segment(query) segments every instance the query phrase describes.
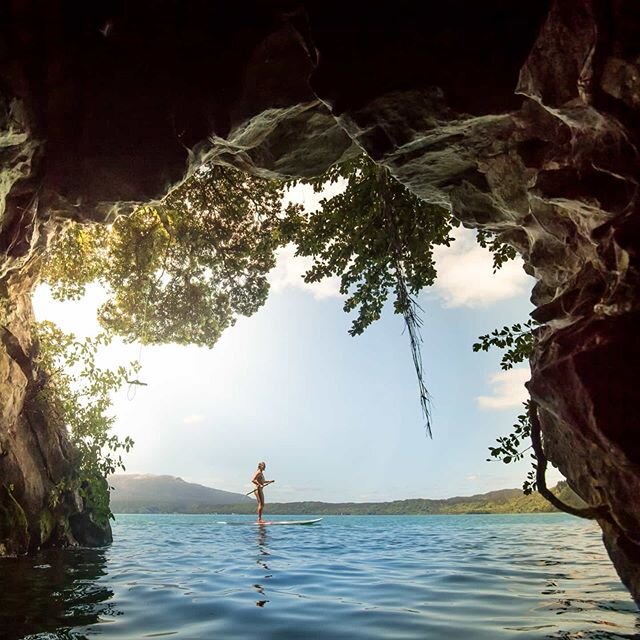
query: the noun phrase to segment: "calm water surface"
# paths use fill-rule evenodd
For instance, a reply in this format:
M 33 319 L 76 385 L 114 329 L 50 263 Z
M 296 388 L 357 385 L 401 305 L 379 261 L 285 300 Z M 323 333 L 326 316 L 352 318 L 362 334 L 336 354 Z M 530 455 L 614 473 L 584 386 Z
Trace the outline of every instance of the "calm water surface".
M 640 616 L 609 564 L 596 526 L 559 514 L 541 515 L 388 517 L 325 517 L 321 523 L 307 527 L 225 526 L 219 520 L 244 520 L 245 516 L 119 515 L 114 527 L 115 544 L 100 550 L 82 549 L 44 552 L 35 558 L 0 560 L 0 638 L 94 638 L 109 639 L 166 637 L 186 639 L 275 638 L 421 639 L 439 638 L 473 640 L 513 638 L 602 639 L 640 638 Z

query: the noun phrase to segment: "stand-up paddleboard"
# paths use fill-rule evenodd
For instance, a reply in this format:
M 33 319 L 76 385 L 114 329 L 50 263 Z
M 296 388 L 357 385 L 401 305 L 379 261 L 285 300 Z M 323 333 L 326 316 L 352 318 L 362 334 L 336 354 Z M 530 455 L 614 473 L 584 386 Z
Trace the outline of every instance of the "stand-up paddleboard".
M 322 517 L 317 519 L 306 520 L 292 521 L 267 521 L 261 522 L 239 521 L 222 521 L 217 524 L 238 525 L 269 526 L 276 525 L 311 525 L 321 521 Z

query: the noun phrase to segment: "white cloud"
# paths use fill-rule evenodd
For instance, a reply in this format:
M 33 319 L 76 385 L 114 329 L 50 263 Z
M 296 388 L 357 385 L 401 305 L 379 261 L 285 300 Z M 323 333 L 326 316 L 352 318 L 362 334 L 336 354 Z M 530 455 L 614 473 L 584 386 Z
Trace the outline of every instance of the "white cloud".
M 198 424 L 203 422 L 204 420 L 204 416 L 199 414 L 193 414 L 191 415 L 185 416 L 183 419 L 183 423 L 188 425 L 193 424 Z
M 530 378 L 530 371 L 528 367 L 521 367 L 506 371 L 502 371 L 491 376 L 490 382 L 493 386 L 493 394 L 489 396 L 478 396 L 477 400 L 480 408 L 492 410 L 498 410 L 517 407 L 527 399 L 528 393 L 523 384 Z
M 276 251 L 276 265 L 269 275 L 269 281 L 274 292 L 280 292 L 287 289 L 298 289 L 308 292 L 317 300 L 335 297 L 342 297 L 339 290 L 340 281 L 337 277 L 327 278 L 317 283 L 306 283 L 303 278 L 304 274 L 313 266 L 313 259 L 309 257 L 300 257 L 295 255 L 295 245 L 291 244 Z M 306 212 L 311 213 L 319 209 L 321 199 L 330 198 L 342 192 L 346 187 L 346 180 L 341 179 L 334 183 L 327 183 L 321 192 L 315 192 L 312 186 L 303 184 L 296 184 L 288 190 L 283 200 L 284 207 L 290 203 L 301 204 Z
M 276 265 L 269 275 L 269 281 L 274 292 L 279 292 L 289 288 L 300 289 L 309 293 L 319 300 L 334 297 L 342 297 L 339 290 L 340 282 L 337 277 L 327 278 L 317 283 L 307 283 L 303 280 L 303 276 L 312 265 L 314 261 L 309 257 L 303 257 L 295 256 L 295 247 L 292 243 L 277 251 L 277 260 Z
M 320 205 L 320 200 L 332 197 L 342 192 L 346 189 L 347 183 L 346 179 L 340 179 L 333 183 L 326 183 L 321 192 L 315 192 L 312 186 L 303 184 L 296 184 L 287 191 L 283 200 L 284 207 L 290 203 L 302 204 L 305 209 L 309 214 L 319 209 Z
M 518 296 L 530 289 L 532 281 L 522 269 L 522 262 L 520 258 L 506 263 L 497 273 L 493 273 L 491 252 L 479 246 L 475 239 L 475 232 L 461 227 L 453 231 L 454 240 L 450 247 L 436 247 L 433 252 L 439 274 L 433 289 L 442 298 L 445 307 L 467 307 L 471 308 L 486 307 L 498 301 Z

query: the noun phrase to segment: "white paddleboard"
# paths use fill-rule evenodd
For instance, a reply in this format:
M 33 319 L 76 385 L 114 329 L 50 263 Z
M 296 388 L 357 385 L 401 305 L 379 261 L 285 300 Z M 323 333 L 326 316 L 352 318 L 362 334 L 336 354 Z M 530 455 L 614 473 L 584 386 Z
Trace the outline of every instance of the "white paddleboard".
M 268 526 L 277 525 L 310 525 L 318 522 L 322 520 L 322 517 L 317 519 L 306 520 L 292 521 L 275 521 L 253 522 L 246 521 L 224 522 L 219 522 L 219 524 L 238 525 Z

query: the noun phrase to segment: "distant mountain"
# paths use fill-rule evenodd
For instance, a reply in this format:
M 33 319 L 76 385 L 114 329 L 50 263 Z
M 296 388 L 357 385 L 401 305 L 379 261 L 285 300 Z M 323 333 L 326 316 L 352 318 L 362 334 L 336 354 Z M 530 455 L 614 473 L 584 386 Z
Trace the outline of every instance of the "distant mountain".
M 180 513 L 218 511 L 223 510 L 230 505 L 255 505 L 255 500 L 244 495 L 215 489 L 198 484 L 186 482 L 181 478 L 165 475 L 117 474 L 109 477 L 108 481 L 111 488 L 111 510 L 116 513 L 161 513 L 176 512 Z
M 111 494 L 111 508 L 116 513 L 213 513 L 223 511 L 241 513 L 251 513 L 255 511 L 255 500 L 244 495 L 214 489 L 197 484 L 189 483 L 172 476 L 134 475 L 119 474 L 110 477 L 109 482 L 114 489 Z M 314 502 L 268 503 L 268 511 L 272 514 L 306 514 L 327 515 L 334 514 L 357 515 L 384 515 L 529 513 L 557 511 L 538 492 L 525 497 L 520 489 L 504 489 L 476 495 L 437 500 L 425 499 L 411 499 L 388 502 L 366 503 L 335 503 Z M 585 506 L 583 501 L 573 492 L 566 482 L 560 482 L 552 491 L 565 502 L 576 507 Z

